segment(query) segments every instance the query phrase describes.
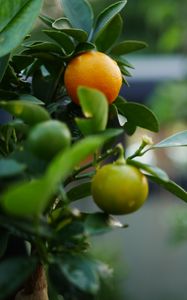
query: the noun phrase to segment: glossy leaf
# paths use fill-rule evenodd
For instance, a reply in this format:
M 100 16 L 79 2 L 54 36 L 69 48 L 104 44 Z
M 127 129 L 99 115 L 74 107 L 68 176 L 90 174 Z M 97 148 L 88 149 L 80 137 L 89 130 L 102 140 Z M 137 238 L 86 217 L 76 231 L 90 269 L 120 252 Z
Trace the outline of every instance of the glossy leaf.
M 80 42 L 85 42 L 87 40 L 88 36 L 87 32 L 83 30 L 75 28 L 71 28 L 68 23 L 66 18 L 59 18 L 53 22 L 52 27 L 72 37 L 76 40 Z
M 166 191 L 167 190 L 182 200 L 186 202 L 187 202 L 187 191 L 185 191 L 182 187 L 178 185 L 174 182 L 170 180 L 167 182 L 168 181 L 164 181 L 157 177 L 153 176 L 148 176 L 149 179 L 163 187 Z
M 35 270 L 36 266 L 36 260 L 33 258 L 19 257 L 15 257 L 17 258 L 10 258 L 1 262 L 0 265 L 0 300 L 4 300 L 5 299 L 19 288 L 20 288 L 22 284 L 26 281 L 30 274 Z
M 0 159 L 0 178 L 9 177 L 14 176 L 20 174 L 26 169 L 26 165 L 19 163 L 16 161 L 12 159 Z
M 10 56 L 10 54 L 8 54 L 0 58 L 0 83 L 3 77 L 5 72 L 8 65 L 9 60 Z
M 68 35 L 63 32 L 61 32 L 53 30 L 44 30 L 42 31 L 52 39 L 56 41 L 65 51 L 67 54 L 71 53 L 74 49 L 75 48 L 74 44 L 72 40 Z
M 123 9 L 127 2 L 126 0 L 122 0 L 124 1 L 119 1 L 113 4 L 112 4 L 105 9 L 99 14 L 94 27 L 94 39 L 97 34 L 107 23 L 111 21 L 111 19 L 115 16 Z
M 128 122 L 134 126 L 138 126 L 149 130 L 154 132 L 158 132 L 159 130 L 159 126 L 158 121 L 156 117 L 152 111 L 147 107 L 141 104 L 133 102 L 122 102 L 122 100 L 118 98 L 115 104 L 119 110 L 121 114 L 127 118 Z
M 86 219 L 85 220 L 85 230 L 88 235 L 92 235 L 101 234 L 112 230 L 113 229 L 119 228 L 123 228 L 124 226 L 123 224 L 113 217 L 108 215 L 107 214 L 98 212 L 98 213 L 91 214 L 87 215 Z M 125 226 L 126 227 L 126 224 Z
M 63 53 L 60 47 L 54 43 L 48 42 L 37 42 L 39 43 L 28 44 L 24 46 L 30 49 L 23 52 L 24 53 L 29 53 L 27 54 L 31 53 L 32 54 L 34 52 L 50 52 L 54 53 L 56 52 L 60 54 L 62 54 Z
M 37 123 L 45 121 L 50 119 L 50 117 L 47 111 L 43 108 L 36 104 L 31 103 L 28 101 L 18 100 L 14 100 L 16 101 L 0 101 L 0 107 L 1 107 L 10 113 L 14 116 L 21 119 L 26 123 L 30 125 L 33 125 Z
M 151 147 L 152 149 L 157 148 L 175 147 L 183 146 L 187 146 L 187 130 L 181 132 L 179 132 L 167 138 Z
M 84 135 L 88 135 L 92 134 L 97 133 L 100 131 L 102 131 L 106 128 L 108 116 L 108 103 L 106 98 L 104 94 L 99 91 L 95 89 L 87 88 L 83 87 L 79 87 L 78 90 L 78 95 L 82 109 L 84 115 L 86 119 L 84 119 L 76 118 L 76 122 L 79 128 Z M 99 111 L 98 109 L 99 106 Z
M 25 0 L 23 1 L 19 0 L 13 3 L 11 0 L 7 0 L 5 1 L 1 0 L 0 5 L 1 8 L 0 13 L 0 19 L 3 20 L 1 24 L 0 39 L 0 57 L 6 55 L 19 45 L 23 39 L 31 29 L 36 19 L 39 14 L 42 4 L 42 0 Z
M 133 159 L 134 160 L 128 160 L 128 163 L 139 168 L 156 177 L 162 180 L 163 181 L 168 182 L 169 180 L 169 178 L 166 172 L 163 170 L 155 166 L 150 165 L 142 163 L 138 161 Z
M 32 95 L 28 94 L 20 94 L 19 97 L 19 99 L 24 101 L 28 101 L 34 104 L 43 105 L 44 105 L 44 102 L 43 102 L 37 98 Z
M 129 41 L 120 42 L 119 44 L 115 45 L 114 46 L 111 50 L 111 54 L 114 55 L 122 55 L 126 54 L 143 49 L 147 47 L 148 45 L 146 43 L 139 41 L 127 40 Z
M 72 201 L 76 201 L 80 199 L 82 199 L 91 195 L 91 183 L 89 182 L 85 182 L 87 183 L 82 183 L 77 186 L 74 187 L 67 192 L 68 199 L 72 202 Z
M 55 20 L 50 17 L 46 15 L 41 14 L 39 17 L 43 23 L 50 27 L 52 27 L 52 25 Z
M 105 27 L 100 30 L 97 35 L 95 39 L 95 43 L 97 47 L 98 51 L 105 52 L 116 42 L 121 33 L 122 29 L 123 22 L 121 16 L 118 14 L 106 24 Z
M 90 5 L 88 1 L 84 0 L 80 1 L 74 0 L 61 0 L 62 8 L 65 15 L 69 20 L 73 27 L 80 29 L 82 29 L 87 32 L 89 33 L 91 31 L 93 20 L 93 13 Z

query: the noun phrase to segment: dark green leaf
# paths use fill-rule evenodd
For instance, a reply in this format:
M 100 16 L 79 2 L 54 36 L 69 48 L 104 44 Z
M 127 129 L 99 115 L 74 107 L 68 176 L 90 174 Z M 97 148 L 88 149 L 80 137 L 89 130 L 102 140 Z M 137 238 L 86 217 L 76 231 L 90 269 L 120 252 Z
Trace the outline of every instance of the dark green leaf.
M 74 28 L 70 28 L 67 24 L 66 18 L 60 18 L 56 20 L 55 21 L 52 25 L 52 27 L 72 37 L 76 40 L 80 42 L 84 42 L 86 41 L 88 36 L 87 32 L 80 29 Z
M 173 147 L 186 146 L 187 146 L 187 130 L 181 132 L 179 132 L 167 138 L 151 147 L 152 149 L 157 148 Z
M 0 178 L 7 177 L 9 177 L 17 175 L 21 173 L 26 169 L 26 165 L 17 162 L 17 161 L 10 159 L 0 159 Z
M 118 56 L 112 55 L 112 57 L 119 65 L 123 65 L 130 68 L 134 69 L 133 65 L 126 60 L 123 56 Z
M 79 185 L 74 187 L 70 190 L 67 193 L 68 198 L 70 201 L 74 201 L 87 197 L 91 195 L 91 183 L 89 182 L 85 182 L 87 183 L 82 183 Z
M 122 74 L 129 77 L 132 77 L 132 74 L 126 69 L 127 68 L 123 66 L 125 65 L 121 65 L 120 68 Z
M 20 183 L 14 186 L 9 187 L 9 189 L 1 196 L 0 201 L 2 206 L 7 213 L 17 216 L 26 217 L 30 217 L 37 216 L 45 210 L 52 196 L 55 192 L 59 183 L 65 180 L 71 173 L 76 166 L 88 156 L 94 152 L 103 145 L 105 141 L 116 133 L 116 131 L 109 131 L 102 134 L 103 135 L 91 136 L 78 142 L 70 149 L 65 152 L 60 153 L 51 163 L 46 173 L 42 178 L 28 182 Z
M 153 176 L 148 176 L 148 178 L 154 182 L 155 182 L 160 185 L 165 189 L 167 190 L 182 200 L 186 202 L 187 202 L 187 193 L 182 187 L 178 185 L 174 182 L 170 180 L 170 181 L 167 182 L 160 179 L 160 178 Z
M 87 32 L 89 33 L 91 31 L 93 20 L 93 14 L 92 9 L 88 1 L 84 0 L 80 1 L 74 0 L 61 0 L 62 8 L 65 15 L 69 20 L 73 27 L 80 29 L 82 29 Z
M 77 255 L 71 256 L 64 256 L 62 264 L 60 264 L 60 268 L 62 272 L 67 279 L 69 281 L 78 288 L 83 291 L 89 293 L 94 294 L 98 291 L 99 287 L 99 281 L 97 269 L 94 261 L 90 258 L 84 255 Z
M 16 101 L 0 101 L 0 107 L 1 107 L 16 117 L 21 119 L 25 122 L 30 125 L 33 125 L 37 123 L 45 121 L 50 119 L 50 117 L 47 111 L 43 108 L 36 104 L 31 103 L 28 101 L 18 100 L 14 100 Z
M 124 127 L 125 132 L 130 136 L 134 134 L 136 130 L 136 125 L 134 125 L 134 124 L 130 122 L 126 122 L 123 127 Z
M 1 259 L 4 254 L 6 250 L 8 242 L 9 235 L 10 235 L 9 231 L 6 230 L 2 228 L 0 228 L 0 257 Z
M 79 128 L 84 135 L 88 135 L 98 133 L 99 131 L 103 131 L 106 128 L 108 115 L 108 103 L 106 98 L 104 94 L 99 91 L 95 89 L 87 88 L 83 87 L 79 87 L 78 90 L 78 95 L 82 109 L 84 115 L 86 119 L 84 119 L 76 118 L 76 122 Z M 98 109 L 99 106 L 99 111 Z
M 95 49 L 95 45 L 93 43 L 87 42 L 83 42 L 85 43 L 79 43 L 75 50 L 75 53 L 76 55 L 80 53 L 90 51 Z
M 133 41 L 129 40 L 129 41 L 120 42 L 120 43 L 114 46 L 111 50 L 111 54 L 114 55 L 122 55 L 126 54 L 143 49 L 148 46 L 147 45 L 147 44 L 143 42 L 139 41 Z
M 54 43 L 48 42 L 37 42 L 39 43 L 35 43 L 26 45 L 24 46 L 30 49 L 26 51 L 23 52 L 26 53 L 31 54 L 35 52 L 49 52 L 54 53 L 52 52 L 56 53 L 56 52 L 60 54 L 63 54 L 62 50 L 59 46 Z
M 126 102 L 122 103 L 122 101 L 118 98 L 115 102 L 115 104 L 119 110 L 122 115 L 126 117 L 129 124 L 132 124 L 132 126 L 138 126 L 149 130 L 154 132 L 158 132 L 159 130 L 159 126 L 158 121 L 156 117 L 152 111 L 147 107 L 144 105 L 138 103 L 132 102 Z
M 22 284 L 36 268 L 36 260 L 33 258 L 19 257 L 21 258 L 16 257 L 18 258 L 10 258 L 1 262 L 0 265 L 0 300 L 3 300 L 17 290 Z
M 163 181 L 168 182 L 169 180 L 169 178 L 166 172 L 159 168 L 158 167 L 146 164 L 140 162 L 135 160 L 128 160 L 128 163 L 132 165 L 136 166 L 136 167 L 146 171 L 148 173 L 162 180 Z
M 117 40 L 121 33 L 123 22 L 121 16 L 118 14 L 106 24 L 105 27 L 100 30 L 97 35 L 95 39 L 95 43 L 97 47 L 98 51 L 102 51 L 103 52 L 107 51 Z
M 12 63 L 14 68 L 18 73 L 23 70 L 27 67 L 33 63 L 34 59 L 32 56 L 22 55 L 16 55 L 12 57 Z
M 39 17 L 42 21 L 43 23 L 50 27 L 52 27 L 52 25 L 55 20 L 50 17 L 46 15 L 41 14 Z
M 8 65 L 9 60 L 10 56 L 10 54 L 8 54 L 0 58 L 0 83 L 3 77 L 5 72 Z
M 111 229 L 122 228 L 125 226 L 116 219 L 111 216 L 107 215 L 108 214 L 97 212 L 99 213 L 89 214 L 85 219 L 85 228 L 86 232 L 88 235 L 92 235 L 104 233 L 113 230 Z
M 98 31 L 99 31 L 115 16 L 123 9 L 127 2 L 128 1 L 124 0 L 115 3 L 109 6 L 100 13 L 96 21 L 96 23 L 94 27 L 94 38 L 97 35 Z
M 53 30 L 43 30 L 44 33 L 48 35 L 48 36 L 54 40 L 64 49 L 67 54 L 69 54 L 73 51 L 75 47 L 73 42 L 71 38 L 66 34 L 63 32 L 61 32 Z
M 13 5 L 12 0 L 8 0 L 4 1 L 1 0 L 0 20 L 2 20 L 1 26 L 0 39 L 0 56 L 4 56 L 10 52 L 20 44 L 23 39 L 31 29 L 36 19 L 39 14 L 42 4 L 42 0 L 23 0 L 25 1 L 17 0 Z

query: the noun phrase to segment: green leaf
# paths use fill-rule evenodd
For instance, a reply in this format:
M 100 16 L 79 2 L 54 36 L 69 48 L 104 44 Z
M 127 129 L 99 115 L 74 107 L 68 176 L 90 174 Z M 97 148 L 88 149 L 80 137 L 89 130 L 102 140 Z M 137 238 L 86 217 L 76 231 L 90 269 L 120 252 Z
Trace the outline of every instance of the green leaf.
M 54 40 L 64 49 L 67 54 L 69 54 L 73 51 L 75 47 L 73 42 L 71 38 L 66 34 L 63 32 L 61 32 L 53 30 L 43 30 L 44 33 Z
M 2 228 L 0 228 L 0 258 L 2 258 L 7 248 L 8 240 L 9 238 L 10 232 Z
M 18 100 L 14 100 L 16 101 L 0 101 L 0 107 L 1 107 L 10 113 L 14 116 L 21 119 L 26 123 L 30 125 L 33 125 L 37 123 L 45 121 L 50 119 L 50 117 L 47 111 L 43 108 L 36 104 L 31 103 L 28 101 Z
M 0 159 L 0 178 L 9 177 L 17 175 L 21 173 L 26 169 L 26 165 L 19 163 L 16 161 L 12 159 Z
M 72 201 L 76 201 L 82 199 L 91 195 L 91 183 L 89 182 L 85 182 L 87 183 L 82 183 L 77 186 L 73 187 L 72 189 L 67 192 L 68 199 L 72 202 Z
M 52 27 L 52 25 L 55 20 L 50 17 L 46 15 L 41 14 L 39 17 L 43 23 L 50 27 Z
M 85 255 L 69 255 L 64 257 L 62 262 L 59 266 L 62 272 L 69 282 L 70 282 L 75 286 L 81 290 L 88 293 L 93 294 L 97 293 L 97 292 L 99 288 L 99 279 L 97 269 L 95 263 L 95 261 Z
M 79 87 L 78 90 L 78 95 L 83 113 L 86 119 L 84 119 L 76 118 L 76 122 L 79 128 L 84 135 L 88 135 L 98 133 L 99 131 L 103 131 L 106 128 L 108 116 L 108 103 L 106 98 L 104 94 L 98 90 L 84 87 Z M 98 109 L 99 106 L 99 111 Z
M 159 126 L 158 121 L 156 117 L 152 111 L 147 107 L 144 105 L 138 103 L 132 102 L 123 102 L 121 98 L 120 99 L 118 98 L 115 102 L 115 104 L 122 115 L 126 117 L 128 121 L 128 123 L 132 124 L 132 126 L 138 126 L 149 130 L 154 132 L 158 132 L 159 130 Z
M 25 43 L 25 47 L 30 48 L 22 53 L 26 53 L 31 54 L 35 52 L 47 52 L 63 54 L 62 50 L 59 46 L 54 43 L 50 42 L 35 42 L 37 43 L 28 44 L 26 45 Z
M 125 56 L 119 56 L 111 55 L 111 56 L 119 65 L 123 65 L 129 68 L 130 68 L 134 69 L 133 65 L 126 60 L 127 59 L 123 57 Z
M 96 151 L 97 149 L 101 147 L 106 140 L 116 133 L 116 131 L 109 131 L 103 134 L 95 136 L 91 136 L 80 141 L 73 145 L 73 147 L 65 152 L 60 153 L 54 159 L 49 166 L 45 174 L 42 178 L 28 182 L 21 183 L 14 186 L 9 187 L 7 191 L 3 193 L 0 199 L 0 202 L 3 208 L 6 212 L 15 216 L 18 216 L 26 218 L 30 217 L 37 216 L 45 210 L 52 196 L 55 192 L 57 188 L 59 183 L 65 180 L 71 173 L 75 167 L 89 155 Z
M 83 30 L 75 28 L 73 28 L 69 27 L 67 23 L 67 19 L 65 18 L 59 18 L 53 22 L 52 27 L 72 37 L 76 40 L 80 42 L 85 42 L 87 40 L 88 36 L 87 32 Z
M 42 0 L 27 0 L 23 1 L 19 0 L 12 4 L 12 0 L 7 0 L 5 1 L 1 0 L 0 3 L 1 10 L 0 11 L 0 19 L 3 20 L 1 24 L 0 41 L 0 56 L 3 56 L 9 53 L 21 43 L 23 39 L 31 29 L 36 19 L 39 14 L 42 4 Z
M 10 56 L 10 54 L 8 54 L 0 58 L 0 83 L 2 79 L 7 68 Z
M 22 284 L 23 284 L 36 268 L 36 259 L 32 258 L 21 257 L 17 257 L 15 258 L 10 258 L 1 262 L 0 265 L 0 300 L 4 300 L 5 299 L 19 288 L 20 288 Z
M 119 129 L 110 129 L 112 130 L 107 130 L 103 133 L 96 135 L 90 136 L 78 142 L 69 150 L 63 153 L 58 155 L 51 163 L 48 169 L 47 173 L 48 181 L 57 184 L 62 181 L 63 181 L 70 175 L 74 168 L 80 164 L 85 158 L 92 154 L 98 149 L 109 139 L 119 134 L 123 131 Z
M 145 43 L 140 41 L 127 40 L 129 41 L 125 41 L 121 42 L 113 47 L 111 50 L 111 54 L 114 55 L 122 55 L 126 54 L 143 49 L 149 46 Z
M 116 219 L 115 218 L 104 213 L 101 213 L 100 212 L 96 213 L 87 215 L 86 219 L 85 220 L 85 230 L 88 235 L 91 235 L 102 234 L 106 232 L 110 231 L 113 229 L 120 228 L 124 228 L 124 226 L 127 227 L 121 223 Z
M 128 160 L 128 164 L 135 166 L 138 168 L 139 168 L 146 171 L 148 173 L 160 179 L 165 182 L 168 182 L 169 180 L 169 178 L 166 172 L 163 170 L 155 166 L 150 165 L 142 163 L 133 159 L 134 160 L 130 160 L 126 159 Z
M 124 1 L 119 1 L 109 6 L 105 9 L 99 14 L 94 27 L 94 34 L 93 32 L 94 38 L 97 34 L 99 30 L 100 31 L 107 23 L 111 21 L 111 19 L 115 16 L 123 9 L 127 2 L 126 0 L 122 0 Z
M 168 181 L 164 181 L 159 178 L 154 176 L 150 176 L 148 175 L 147 177 L 154 182 L 158 184 L 164 188 L 166 190 L 167 190 L 182 200 L 186 202 L 187 202 L 187 193 L 182 187 L 178 185 L 174 182 L 170 180 L 167 182 Z
M 32 95 L 28 94 L 20 94 L 19 97 L 19 99 L 25 101 L 29 101 L 31 103 L 40 105 L 44 105 L 45 103 Z
M 34 180 L 30 182 L 21 183 L 11 187 L 0 197 L 0 202 L 4 210 L 9 214 L 16 216 L 27 218 L 31 218 L 35 216 L 39 216 L 40 213 L 43 212 L 46 207 L 48 200 L 53 193 L 52 186 L 52 184 L 49 186 L 48 182 L 44 179 L 37 179 L 39 180 Z
M 93 12 L 91 7 L 88 1 L 84 0 L 80 1 L 74 0 L 61 0 L 62 8 L 65 15 L 69 20 L 73 27 L 80 29 L 82 29 L 87 32 L 89 33 L 91 30 L 93 22 Z
M 75 50 L 75 53 L 76 55 L 81 53 L 84 52 L 88 51 L 95 50 L 95 45 L 93 43 L 87 42 L 82 42 L 84 43 L 79 43 Z
M 34 62 L 34 58 L 30 56 L 24 55 L 16 55 L 12 57 L 12 61 L 14 69 L 19 73 L 19 72 L 23 70 Z
M 154 145 L 150 148 L 152 149 L 159 148 L 172 147 L 187 146 L 187 130 L 184 131 L 180 132 L 179 132 L 163 140 L 157 144 Z
M 98 51 L 106 52 L 117 40 L 121 33 L 122 29 L 123 22 L 121 16 L 118 14 L 112 18 L 105 26 L 105 27 L 100 30 L 97 34 L 96 38 L 95 39 L 95 43 L 97 47 Z

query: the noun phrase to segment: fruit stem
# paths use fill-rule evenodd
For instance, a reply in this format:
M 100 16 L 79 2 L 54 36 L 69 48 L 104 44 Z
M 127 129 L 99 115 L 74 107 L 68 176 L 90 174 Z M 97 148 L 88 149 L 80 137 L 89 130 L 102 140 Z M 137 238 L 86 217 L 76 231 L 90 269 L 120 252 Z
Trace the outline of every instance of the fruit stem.
M 99 156 L 96 161 L 98 163 L 113 155 L 115 155 L 122 151 L 122 149 L 121 150 L 118 148 L 121 148 L 117 145 L 115 148 L 107 150 L 104 154 Z M 73 173 L 71 179 L 74 178 L 76 178 L 76 176 L 85 170 L 89 168 L 94 166 L 95 165 L 95 161 L 93 165 L 93 162 L 89 162 L 91 163 L 88 163 L 81 167 Z M 67 179 L 66 184 L 66 186 L 69 182 Z M 123 152 L 124 154 L 124 149 Z M 122 145 L 120 146 L 122 147 Z
M 119 154 L 118 158 L 115 162 L 115 164 L 122 165 L 126 163 L 126 161 L 124 157 L 124 149 L 122 144 L 120 142 L 118 145 L 117 143 L 116 149 L 117 149 Z

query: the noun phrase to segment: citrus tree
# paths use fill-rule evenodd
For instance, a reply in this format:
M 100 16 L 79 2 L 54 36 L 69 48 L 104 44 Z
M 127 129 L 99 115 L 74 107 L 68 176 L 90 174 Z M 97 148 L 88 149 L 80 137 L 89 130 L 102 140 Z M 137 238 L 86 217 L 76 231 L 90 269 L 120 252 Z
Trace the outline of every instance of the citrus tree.
M 110 268 L 89 254 L 89 238 L 93 235 L 104 233 L 119 227 L 127 227 L 111 216 L 134 212 L 142 206 L 148 196 L 148 180 L 155 182 L 181 199 L 187 202 L 187 193 L 179 186 L 169 179 L 168 175 L 158 167 L 142 163 L 137 158 L 150 151 L 164 147 L 187 146 L 187 131 L 181 132 L 154 145 L 149 137 L 143 136 L 138 149 L 130 156 L 126 156 L 123 144 L 126 135 L 132 135 L 138 126 L 157 133 L 159 125 L 156 117 L 148 107 L 134 102 L 129 102 L 119 95 L 122 83 L 128 85 L 127 78 L 130 74 L 129 70 L 133 67 L 126 59 L 126 54 L 147 47 L 145 43 L 132 40 L 119 41 L 123 24 L 120 13 L 126 4 L 126 0 L 120 1 L 107 7 L 97 16 L 93 16 L 92 8 L 86 0 L 61 0 L 63 16 L 55 20 L 48 16 L 40 14 L 42 0 L 1 1 L 0 20 L 0 108 L 10 114 L 10 120 L 0 126 L 0 299 L 31 299 L 36 300 L 55 299 L 93 299 L 99 289 L 100 281 L 110 275 Z M 92 195 L 95 202 L 101 209 L 95 212 L 87 213 L 79 211 L 73 203 L 78 200 Z M 45 26 L 43 33 L 46 37 L 41 40 L 33 40 L 29 33 L 38 15 Z

